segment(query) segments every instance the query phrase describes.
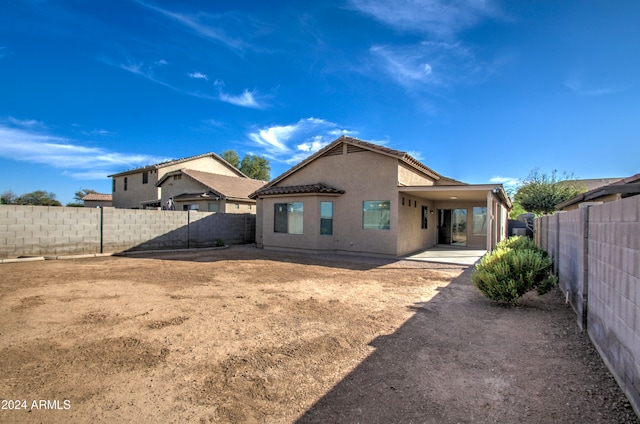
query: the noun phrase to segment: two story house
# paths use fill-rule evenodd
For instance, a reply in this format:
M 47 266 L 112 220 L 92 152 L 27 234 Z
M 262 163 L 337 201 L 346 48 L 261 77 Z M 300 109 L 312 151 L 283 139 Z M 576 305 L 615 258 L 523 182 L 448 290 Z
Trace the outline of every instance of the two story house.
M 161 182 L 166 182 L 166 175 L 187 169 L 241 180 L 254 181 L 252 187 L 261 185 L 249 178 L 242 172 L 215 153 L 211 152 L 200 155 L 160 163 L 109 175 L 112 180 L 112 205 L 117 208 L 138 209 L 158 209 L 166 207 L 166 198 L 163 204 L 162 187 Z M 182 194 L 189 194 L 176 192 L 171 195 L 176 197 Z M 246 197 L 246 202 L 255 202 Z

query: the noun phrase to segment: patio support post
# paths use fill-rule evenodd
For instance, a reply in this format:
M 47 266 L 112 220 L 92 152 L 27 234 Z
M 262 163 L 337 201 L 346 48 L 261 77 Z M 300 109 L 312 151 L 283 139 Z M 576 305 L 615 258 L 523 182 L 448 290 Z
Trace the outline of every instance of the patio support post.
M 492 200 L 492 192 L 490 189 L 487 193 L 487 216 L 488 222 L 486 236 L 486 248 L 487 252 L 491 252 L 493 250 L 492 241 L 493 225 L 494 221 Z

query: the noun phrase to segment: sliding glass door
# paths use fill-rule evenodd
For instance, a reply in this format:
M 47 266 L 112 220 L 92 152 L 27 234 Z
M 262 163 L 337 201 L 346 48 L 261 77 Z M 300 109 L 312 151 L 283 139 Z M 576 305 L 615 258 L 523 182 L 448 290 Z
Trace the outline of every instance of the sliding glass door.
M 443 244 L 461 246 L 467 246 L 467 209 L 440 209 L 438 212 L 438 244 Z

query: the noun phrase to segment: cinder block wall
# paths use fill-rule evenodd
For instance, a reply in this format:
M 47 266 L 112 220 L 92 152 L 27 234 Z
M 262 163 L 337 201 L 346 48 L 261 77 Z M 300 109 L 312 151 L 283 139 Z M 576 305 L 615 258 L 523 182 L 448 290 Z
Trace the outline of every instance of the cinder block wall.
M 557 265 L 559 285 L 564 294 L 568 296 L 568 300 L 576 313 L 578 326 L 584 331 L 586 324 L 586 311 L 587 293 L 586 289 L 587 277 L 586 273 L 588 268 L 587 255 L 588 250 L 587 244 L 589 208 L 581 208 L 573 211 L 557 214 L 558 224 L 558 240 Z
M 228 245 L 255 242 L 255 214 L 219 214 L 199 212 L 143 210 L 53 207 L 0 205 L 0 258 L 13 258 L 21 256 L 53 256 L 117 252 L 139 250 L 158 250 L 216 246 L 219 238 Z
M 539 247 L 555 254 L 554 259 L 560 287 L 565 293 L 569 292 L 572 305 L 578 316 L 578 323 L 585 326 L 591 339 L 603 359 L 634 407 L 636 413 L 640 414 L 640 195 L 576 210 L 538 218 L 535 223 L 535 239 Z
M 607 365 L 634 406 L 636 412 L 640 412 L 640 209 L 640 195 L 628 198 L 590 207 L 589 220 L 588 295 L 588 308 L 587 319 L 589 335 Z
M 0 209 L 0 258 L 27 256 L 60 255 L 95 253 L 99 251 L 100 241 L 100 209 L 84 208 L 30 206 L 2 205 Z
M 156 250 L 188 247 L 187 230 L 189 213 L 181 211 L 136 210 L 126 209 L 104 208 L 104 235 L 103 246 L 104 252 L 116 252 L 132 250 Z

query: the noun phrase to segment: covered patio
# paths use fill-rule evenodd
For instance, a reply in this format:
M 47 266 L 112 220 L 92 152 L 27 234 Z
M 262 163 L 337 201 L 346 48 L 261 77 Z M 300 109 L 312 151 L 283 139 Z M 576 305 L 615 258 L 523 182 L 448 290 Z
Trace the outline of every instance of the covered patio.
M 485 184 L 479 185 L 461 184 L 460 185 L 398 186 L 399 193 L 426 200 L 431 205 L 430 220 L 436 223 L 436 236 L 435 245 L 447 248 L 455 247 L 485 251 L 492 251 L 498 242 L 506 236 L 508 213 L 513 204 L 501 185 Z

